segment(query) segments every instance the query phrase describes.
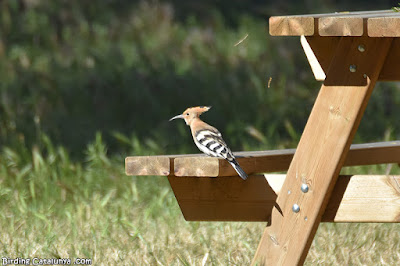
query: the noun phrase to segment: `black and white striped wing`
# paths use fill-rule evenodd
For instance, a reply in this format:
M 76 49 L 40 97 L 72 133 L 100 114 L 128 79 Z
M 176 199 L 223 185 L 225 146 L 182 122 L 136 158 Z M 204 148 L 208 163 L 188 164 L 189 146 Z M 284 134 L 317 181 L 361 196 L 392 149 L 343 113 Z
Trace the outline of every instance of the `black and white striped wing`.
M 220 132 L 216 130 L 204 129 L 196 133 L 195 138 L 195 143 L 198 148 L 203 152 L 210 156 L 219 157 L 230 160 L 234 158 L 233 154 L 227 146 L 225 142 L 222 138 L 222 136 Z
M 195 143 L 200 150 L 206 154 L 211 156 L 224 158 L 229 162 L 243 180 L 246 180 L 248 176 L 240 166 L 236 160 L 230 149 L 228 147 L 222 137 L 221 133 L 218 130 L 205 129 L 198 131 L 195 135 Z

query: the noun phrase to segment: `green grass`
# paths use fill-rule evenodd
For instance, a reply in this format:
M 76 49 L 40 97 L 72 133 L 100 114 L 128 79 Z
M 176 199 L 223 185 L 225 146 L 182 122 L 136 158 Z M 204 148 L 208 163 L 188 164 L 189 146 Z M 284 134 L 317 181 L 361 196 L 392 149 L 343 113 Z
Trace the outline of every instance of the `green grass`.
M 92 258 L 94 265 L 249 265 L 266 223 L 229 223 L 185 222 L 166 178 L 160 177 L 127 177 L 124 172 L 124 156 L 197 152 L 184 123 L 170 124 L 166 120 L 191 105 L 213 105 L 213 111 L 205 115 L 205 121 L 217 126 L 228 139 L 230 147 L 236 150 L 247 150 L 295 147 L 317 93 L 318 83 L 314 80 L 298 41 L 266 36 L 266 17 L 254 17 L 250 11 L 255 7 L 246 2 L 247 11 L 237 10 L 243 4 L 224 0 L 216 6 L 213 2 L 185 6 L 182 1 L 171 1 L 176 4 L 142 1 L 26 1 L 0 1 L 0 237 L 0 257 L 48 257 Z M 399 261 L 399 224 L 321 224 L 307 259 L 306 264 L 392 265 Z M 397 82 L 376 87 L 354 142 L 399 139 L 400 86 Z M 261 14 L 309 13 L 313 3 L 291 5 L 274 5 L 257 8 Z M 386 173 L 386 166 L 345 168 L 342 173 Z M 99 134 L 93 143 L 84 148 L 96 131 L 102 131 L 113 156 L 109 155 L 103 139 Z M 321 9 L 338 10 L 343 9 L 318 5 L 319 14 Z M 239 45 L 233 45 L 247 34 L 248 38 Z M 394 166 L 391 173 L 399 173 L 398 167 Z
M 251 262 L 266 223 L 188 222 L 184 220 L 174 196 L 165 177 L 128 177 L 124 175 L 123 156 L 108 157 L 101 136 L 97 135 L 96 140 L 86 148 L 86 157 L 84 162 L 72 162 L 63 148 L 53 146 L 45 136 L 42 140 L 42 149 L 37 147 L 30 151 L 21 145 L 19 149 L 3 148 L 0 155 L 0 233 L 1 237 L 0 253 L 2 257 L 43 258 L 91 258 L 94 265 L 247 265 Z M 321 224 L 312 245 L 305 265 L 323 264 L 328 265 L 395 265 L 400 259 L 400 224 Z M 365 167 L 346 168 L 343 172 L 362 173 L 368 172 Z M 379 174 L 386 172 L 386 166 L 367 167 Z M 393 166 L 390 173 L 399 173 L 399 167 Z

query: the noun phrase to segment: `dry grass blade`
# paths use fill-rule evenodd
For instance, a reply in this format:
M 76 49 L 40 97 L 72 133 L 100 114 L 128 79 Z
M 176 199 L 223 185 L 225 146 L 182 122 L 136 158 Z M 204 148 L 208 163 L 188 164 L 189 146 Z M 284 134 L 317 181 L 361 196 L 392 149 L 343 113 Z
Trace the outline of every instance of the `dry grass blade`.
M 238 41 L 234 46 L 236 47 L 237 46 L 241 43 L 247 38 L 249 34 L 246 34 L 243 38 Z
M 209 255 L 208 251 L 203 258 L 202 262 L 202 266 L 205 266 Z

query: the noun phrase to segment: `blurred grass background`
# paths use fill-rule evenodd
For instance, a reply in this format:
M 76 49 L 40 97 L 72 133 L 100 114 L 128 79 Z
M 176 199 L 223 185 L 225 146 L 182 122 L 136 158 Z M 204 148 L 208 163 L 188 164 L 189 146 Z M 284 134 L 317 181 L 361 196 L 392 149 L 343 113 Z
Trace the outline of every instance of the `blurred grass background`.
M 303 2 L 285 1 L 270 3 L 263 1 L 149 1 L 99 0 L 85 1 L 1 0 L 0 6 L 0 210 L 1 242 L 0 253 L 1 257 L 91 257 L 96 265 L 159 265 L 245 265 L 250 263 L 265 223 L 213 223 L 185 222 L 165 177 L 127 177 L 124 173 L 124 157 L 132 155 L 194 153 L 198 152 L 184 123 L 168 123 L 169 118 L 194 105 L 212 105 L 214 109 L 203 116 L 205 120 L 220 129 L 233 150 L 251 150 L 295 148 L 320 85 L 314 79 L 297 37 L 269 37 L 267 19 L 272 15 L 387 9 L 396 5 L 396 1 L 307 1 Z M 319 229 L 305 264 L 394 265 L 400 260 L 400 227 L 395 224 L 322 224 Z M 400 83 L 380 83 L 375 89 L 355 139 L 355 143 L 400 139 Z M 387 173 L 387 166 L 345 168 L 346 173 Z M 390 173 L 400 173 L 399 166 L 392 166 Z M 247 34 L 247 38 L 240 44 L 233 46 Z

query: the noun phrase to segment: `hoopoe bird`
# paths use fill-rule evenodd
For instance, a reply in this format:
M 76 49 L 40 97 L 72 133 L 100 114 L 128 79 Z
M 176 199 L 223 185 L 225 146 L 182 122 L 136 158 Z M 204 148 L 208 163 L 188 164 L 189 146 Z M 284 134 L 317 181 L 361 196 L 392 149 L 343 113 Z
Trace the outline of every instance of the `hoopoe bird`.
M 221 134 L 215 127 L 211 126 L 204 122 L 199 118 L 201 114 L 209 110 L 212 106 L 200 106 L 196 107 L 192 107 L 187 109 L 181 114 L 173 117 L 169 121 L 180 118 L 185 120 L 186 124 L 190 127 L 194 142 L 199 149 L 206 154 L 214 157 L 218 157 L 226 159 L 232 166 L 243 180 L 246 180 L 248 176 L 240 166 L 236 160 L 235 157 L 223 139 Z

